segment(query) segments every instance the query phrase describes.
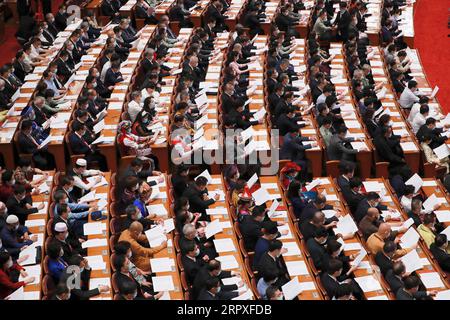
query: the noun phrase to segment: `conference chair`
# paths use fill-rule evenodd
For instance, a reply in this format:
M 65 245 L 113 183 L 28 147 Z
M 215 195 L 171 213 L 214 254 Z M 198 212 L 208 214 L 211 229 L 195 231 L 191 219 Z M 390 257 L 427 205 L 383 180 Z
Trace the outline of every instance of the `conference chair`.
M 327 176 L 338 177 L 340 174 L 339 165 L 340 161 L 338 160 L 328 160 L 330 161 L 326 161 L 326 170 Z

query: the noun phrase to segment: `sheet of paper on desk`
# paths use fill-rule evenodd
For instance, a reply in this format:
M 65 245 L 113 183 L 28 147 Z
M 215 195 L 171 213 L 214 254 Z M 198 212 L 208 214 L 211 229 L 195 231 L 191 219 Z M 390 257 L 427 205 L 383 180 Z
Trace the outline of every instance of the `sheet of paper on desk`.
M 111 287 L 111 283 L 110 278 L 91 278 L 89 282 L 89 289 L 91 290 L 96 288 L 100 285 Z
M 81 203 L 84 202 L 88 202 L 96 200 L 95 199 L 95 197 L 96 191 L 94 190 L 90 192 L 79 199 L 80 204 Z
M 297 277 L 295 277 L 290 281 L 281 287 L 285 300 L 291 300 L 298 296 L 302 291 L 302 287 L 301 287 Z
M 425 180 L 423 184 L 423 187 L 437 186 L 437 184 L 436 180 Z
M 363 183 L 364 187 L 367 192 L 380 192 L 384 186 L 383 184 L 376 181 L 364 181 Z
M 170 219 L 165 219 L 163 222 L 163 229 L 165 233 L 169 233 L 173 230 L 175 229 L 174 219 L 172 218 L 168 218 Z
M 272 203 L 269 209 L 268 214 L 269 218 L 273 217 L 274 214 L 279 205 L 279 204 L 278 200 L 275 199 Z
M 301 256 L 301 252 L 297 243 L 295 242 L 283 242 L 283 248 L 287 249 L 287 252 L 282 255 L 284 256 Z
M 149 212 L 149 213 L 153 213 L 157 215 L 159 217 L 168 216 L 168 213 L 166 207 L 162 204 L 157 204 L 153 205 L 149 205 L 146 207 Z
M 404 233 L 400 239 L 402 244 L 402 247 L 405 248 L 411 248 L 415 246 L 419 240 L 420 238 L 420 236 L 415 229 L 410 227 L 407 232 Z
M 436 210 L 434 212 L 439 222 L 443 223 L 444 222 L 450 222 L 450 210 Z
M 208 191 L 208 194 L 209 198 L 213 198 L 217 195 L 219 195 L 219 200 L 215 201 L 225 201 L 225 192 L 224 194 L 223 190 L 217 189 L 215 190 Z
M 234 277 L 230 277 L 221 279 L 221 282 L 225 285 L 238 285 L 242 280 L 241 278 L 237 276 L 232 276 Z
M 445 234 L 449 240 L 450 238 L 450 226 L 446 227 L 441 233 L 441 234 Z
M 236 259 L 234 255 L 222 255 L 215 258 L 221 262 L 221 266 L 223 270 L 228 270 L 239 269 L 239 264 Z
M 223 239 L 215 239 L 213 240 L 215 247 L 215 248 L 218 253 L 225 252 L 235 252 L 236 250 L 236 248 L 233 241 L 231 239 L 227 238 Z
M 150 259 L 150 261 L 151 269 L 153 273 L 164 272 L 170 272 L 174 270 L 175 268 L 175 263 L 174 259 L 165 257 L 163 258 L 156 258 Z
M 432 211 L 435 205 L 440 204 L 435 194 L 433 194 L 427 198 L 423 203 L 423 208 L 428 211 Z
M 354 251 L 361 250 L 363 249 L 360 243 L 356 242 L 346 242 L 348 243 L 344 243 L 344 251 Z
M 85 257 L 87 260 L 89 265 L 92 269 L 93 270 L 105 270 L 106 268 L 106 264 L 103 259 L 103 256 L 99 255 L 95 255 L 97 256 L 89 256 Z
M 228 215 L 228 212 L 226 207 L 214 207 L 216 208 L 206 209 L 207 216 L 208 215 Z
M 26 300 L 40 300 L 40 291 L 28 291 L 23 293 L 23 299 Z
M 369 300 L 389 300 L 389 298 L 385 295 L 379 295 L 381 296 L 377 296 L 366 298 Z
M 267 190 L 263 188 L 259 188 L 259 189 L 252 193 L 252 195 L 255 201 L 255 204 L 258 206 L 262 204 L 263 204 L 271 199 L 270 195 Z
M 343 235 L 348 234 L 352 234 L 358 231 L 358 228 L 355 223 L 350 214 L 345 215 L 347 216 L 341 217 L 340 216 L 337 226 L 334 230 L 335 234 L 339 233 Z
M 444 291 L 439 291 L 435 297 L 434 300 L 450 300 L 450 290 L 442 290 Z
M 404 152 L 405 151 L 416 151 L 417 149 L 417 148 L 414 142 L 401 142 L 400 144 Z
M 23 277 L 21 274 L 19 277 L 19 281 L 23 281 L 25 278 L 30 277 L 34 277 L 35 279 L 31 284 L 38 284 L 40 283 L 41 273 L 42 268 L 41 267 L 38 263 L 37 265 L 28 266 L 26 267 L 27 277 Z
M 247 141 L 250 137 L 254 136 L 254 131 L 251 125 L 250 127 L 249 127 L 245 130 L 241 132 L 241 135 L 243 142 Z
M 152 277 L 153 288 L 155 292 L 166 291 L 171 291 L 175 290 L 175 288 L 172 276 L 155 276 L 157 277 Z
M 438 272 L 425 272 L 424 273 L 420 273 L 420 278 L 426 288 L 428 289 L 445 288 L 445 286 Z
M 25 226 L 28 227 L 34 227 L 45 226 L 45 219 L 36 219 L 30 220 L 30 219 L 25 221 Z
M 102 239 L 90 239 L 82 243 L 82 248 L 99 247 L 107 246 L 108 244 L 106 239 L 104 238 L 100 238 Z
M 322 184 L 322 180 L 320 178 L 316 178 L 307 185 L 305 187 L 307 191 L 309 191 L 316 187 L 317 186 Z
M 288 272 L 291 277 L 301 275 L 307 275 L 310 273 L 309 272 L 306 265 L 304 261 L 300 260 L 296 261 L 286 261 L 286 265 Z
M 281 233 L 285 231 L 287 231 L 287 234 L 285 235 L 280 236 L 278 239 L 279 240 L 289 239 L 293 239 L 294 238 L 290 229 L 289 225 L 287 224 L 286 224 L 282 226 L 278 226 L 278 231 Z
M 24 258 L 22 257 L 28 256 L 28 258 L 26 260 L 22 261 L 21 265 L 24 266 L 32 265 L 36 264 L 36 261 L 37 251 L 35 247 L 27 247 L 27 248 L 21 251 L 19 255 L 19 258 Z
M 423 265 L 418 254 L 416 250 L 414 249 L 402 257 L 401 260 L 404 264 L 406 268 L 406 272 L 411 272 L 422 269 Z
M 322 193 L 326 198 L 327 201 L 339 201 L 339 200 L 336 194 L 327 194 L 325 190 Z
M 367 255 L 367 251 L 363 248 L 362 247 L 357 257 L 353 260 L 351 264 L 354 266 L 358 266 L 366 256 Z
M 108 185 L 108 183 L 105 177 L 101 176 L 101 181 L 94 185 L 93 186 L 92 188 L 94 189 L 99 187 Z M 97 177 L 98 176 L 87 177 L 86 180 L 90 183 L 94 183 Z
M 220 220 L 216 219 L 209 223 L 208 224 L 205 228 L 205 235 L 207 239 L 211 238 L 214 235 L 223 231 L 222 226 Z
M 436 155 L 439 159 L 443 159 L 449 156 L 450 155 L 450 151 L 447 145 L 445 143 L 440 146 L 434 149 L 433 150 Z
M 411 227 L 414 223 L 414 220 L 411 218 L 407 219 L 407 220 L 403 222 L 402 227 L 407 228 Z
M 24 286 L 23 286 L 16 290 L 7 297 L 6 296 L 5 300 L 24 300 Z
M 423 184 L 423 181 L 421 177 L 416 173 L 412 176 L 412 177 L 405 182 L 405 185 L 412 185 L 415 187 L 415 191 L 413 192 L 417 193 L 419 191 Z
M 378 280 L 371 275 L 367 275 L 369 276 L 358 277 L 354 278 L 356 282 L 357 282 L 363 291 L 364 292 L 370 292 L 379 290 L 383 290 Z
M 232 299 L 233 300 L 251 300 L 253 298 L 253 294 L 251 290 L 249 288 L 246 292 L 239 296 Z
M 103 234 L 104 230 L 105 232 L 107 228 L 106 223 L 96 222 L 92 222 L 90 223 L 85 223 L 83 226 L 84 236 L 93 235 Z
M 334 217 L 336 215 L 337 211 L 333 210 L 322 210 L 322 211 L 327 219 Z M 328 197 L 327 195 L 327 199 L 328 201 Z

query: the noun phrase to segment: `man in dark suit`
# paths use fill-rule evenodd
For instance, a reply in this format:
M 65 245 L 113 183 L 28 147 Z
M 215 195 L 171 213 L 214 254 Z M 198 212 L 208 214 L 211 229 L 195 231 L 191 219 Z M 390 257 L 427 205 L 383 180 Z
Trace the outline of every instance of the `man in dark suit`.
M 48 27 L 48 31 L 56 38 L 59 31 L 55 24 L 55 19 L 52 13 L 49 13 L 45 15 L 45 20 L 46 22 Z
M 27 73 L 23 64 L 24 58 L 25 60 L 25 55 L 23 50 L 19 50 L 16 54 L 16 56 L 13 63 L 14 71 L 15 76 L 23 83 Z
M 326 196 L 322 194 L 318 194 L 316 199 L 315 200 L 308 203 L 303 210 L 303 211 L 299 219 L 299 223 L 304 223 L 302 222 L 307 221 L 311 220 L 317 211 L 326 210 L 333 210 L 333 206 L 326 204 Z
M 444 143 L 446 142 L 447 138 L 446 136 L 442 136 L 443 130 L 444 132 L 443 128 L 437 128 L 436 125 L 436 121 L 434 118 L 430 117 L 431 118 L 427 118 L 425 124 L 421 126 L 417 132 L 416 136 L 420 142 L 426 141 L 424 137 L 428 137 L 431 138 L 431 142 L 429 143 L 430 149 L 434 149 L 440 146 Z
M 406 163 L 402 149 L 399 142 L 400 141 L 396 142 L 391 138 L 392 134 L 392 127 L 381 127 L 381 133 L 375 137 L 374 142 L 379 157 L 381 161 L 385 161 L 389 162 L 389 174 L 394 175 L 398 174 L 404 169 L 402 168 L 408 167 Z
M 216 277 L 220 280 L 226 278 L 229 278 L 238 274 L 233 271 L 225 271 L 221 269 L 221 265 L 220 261 L 212 259 L 198 271 L 194 280 L 193 284 L 193 288 L 192 293 L 195 300 L 200 293 L 206 286 L 207 280 Z M 238 296 L 238 292 L 232 292 L 238 289 L 238 286 L 235 284 L 229 285 L 225 285 L 220 281 L 221 289 L 218 295 L 221 300 L 226 300 L 231 299 Z M 242 287 L 242 284 L 239 285 Z
M 350 183 L 349 185 L 350 189 L 350 193 L 346 194 L 347 193 L 343 193 L 345 199 L 353 215 L 355 213 L 358 207 L 359 203 L 365 199 L 365 197 L 361 192 L 362 184 L 361 180 L 357 177 L 354 177 L 350 179 Z
M 305 154 L 306 150 L 310 149 L 316 146 L 317 142 L 313 140 L 313 141 L 308 137 L 302 137 L 297 130 L 287 133 L 283 138 L 283 144 L 280 150 L 280 159 L 287 159 L 293 161 L 301 167 L 301 176 L 302 180 L 306 180 L 308 171 L 308 161 Z M 303 141 L 312 141 L 308 144 L 303 144 Z
M 209 216 L 206 215 L 206 209 L 211 205 L 215 203 L 215 201 L 219 199 L 217 194 L 214 199 L 212 198 L 208 198 L 207 191 L 206 187 L 208 182 L 206 178 L 201 176 L 196 179 L 194 183 L 190 184 L 183 194 L 184 197 L 188 198 L 190 206 L 190 210 L 193 212 L 197 212 L 201 213 L 203 218 L 209 220 Z
M 282 248 L 282 242 L 278 240 L 273 240 L 269 245 L 268 251 L 263 254 L 260 259 L 256 267 L 259 273 L 263 276 L 267 273 L 272 273 L 277 274 L 278 278 L 275 285 L 282 286 L 290 280 L 288 272 L 283 260 L 282 261 L 281 254 L 288 252 Z
M 30 197 L 27 197 L 25 187 L 22 185 L 15 185 L 13 194 L 9 197 L 6 203 L 6 207 L 8 208 L 8 214 L 12 215 L 16 215 L 19 219 L 20 225 L 24 225 L 27 218 L 29 214 L 36 213 L 44 207 L 42 203 L 39 207 L 33 207 Z
M 363 294 L 361 289 L 358 285 L 354 280 L 350 278 L 351 272 L 357 268 L 355 267 L 350 269 L 346 275 L 342 275 L 343 265 L 342 261 L 335 259 L 330 259 L 328 265 L 328 270 L 322 274 L 321 278 L 321 282 L 326 291 L 328 296 L 332 299 L 335 298 L 340 286 L 344 283 L 350 284 L 352 287 L 352 293 L 358 300 L 362 298 Z M 340 281 L 336 280 L 339 276 Z
M 145 19 L 144 23 L 147 24 L 157 24 L 157 20 L 154 16 L 154 8 L 149 7 L 145 4 L 144 0 L 138 0 L 135 7 L 135 17 L 139 19 Z
M 217 1 L 214 1 L 208 8 L 206 14 L 206 16 L 215 20 L 216 21 L 216 25 L 214 29 L 214 32 L 221 32 L 228 28 L 227 27 L 225 23 L 226 18 L 222 13 L 223 6 L 221 2 Z
M 46 150 L 46 146 L 40 147 L 40 145 L 32 135 L 33 127 L 32 129 L 33 123 L 29 120 L 24 120 L 21 125 L 21 129 L 18 135 L 18 144 L 20 153 L 28 154 L 32 154 L 33 160 L 38 168 L 46 170 L 52 163 L 50 154 Z
M 266 215 L 266 211 L 264 207 L 258 206 L 252 209 L 252 215 L 246 215 L 242 216 L 242 220 L 239 223 L 239 228 L 241 233 L 244 240 L 245 247 L 247 251 L 254 251 L 257 242 L 260 237 L 264 234 L 262 231 L 262 226 L 261 222 L 265 219 Z
M 420 280 L 417 276 L 411 275 L 404 279 L 404 287 L 399 289 L 396 293 L 396 300 L 429 300 L 431 296 L 435 296 L 437 292 L 434 290 L 428 293 L 427 291 L 419 291 Z
M 297 131 L 302 128 L 305 127 L 305 124 L 298 124 L 298 121 L 302 120 L 300 119 L 302 118 L 297 117 L 295 113 L 296 109 L 293 107 L 289 107 L 286 113 L 281 114 L 276 120 L 276 124 L 279 130 L 279 134 L 283 136 L 285 136 L 287 133 Z
M 337 26 L 337 36 L 338 40 L 342 40 L 345 43 L 348 39 L 349 27 L 352 19 L 347 9 L 347 4 L 345 1 L 341 1 L 339 4 L 340 11 L 337 14 L 337 16 L 334 22 L 334 25 Z
M 394 259 L 393 258 L 395 254 L 397 249 L 397 245 L 392 241 L 386 241 L 381 252 L 380 250 L 375 256 L 375 261 L 376 263 L 380 269 L 381 273 L 384 275 L 390 270 L 393 268 Z
M 252 38 L 256 35 L 261 34 L 263 31 L 261 27 L 261 24 L 259 20 L 257 15 L 257 11 L 256 7 L 250 6 L 248 10 L 246 15 L 244 17 L 244 26 L 248 28 L 249 30 L 249 34 L 250 38 Z
M 447 250 L 448 246 L 448 244 L 447 235 L 441 233 L 435 236 L 435 242 L 431 244 L 430 249 L 431 252 L 438 263 L 442 270 L 446 272 L 450 272 L 450 255 Z
M 273 91 L 274 92 L 270 93 L 268 98 L 269 104 L 269 109 L 272 114 L 274 114 L 275 111 L 277 106 L 281 100 L 284 92 L 284 88 L 283 85 L 277 82 L 274 86 Z M 275 69 L 274 72 L 276 72 Z
M 377 208 L 380 212 L 384 210 L 387 210 L 387 207 L 381 204 L 380 203 L 381 199 L 378 193 L 374 192 L 368 192 L 365 199 L 364 200 L 360 202 L 354 215 L 354 218 L 358 224 L 367 213 L 368 209 L 372 207 Z
M 355 167 L 352 163 L 346 162 L 342 162 L 344 163 L 340 163 L 339 167 L 340 167 L 341 174 L 337 179 L 338 186 L 339 186 L 342 192 L 342 193 L 346 199 L 348 198 L 351 192 L 350 183 L 351 178 L 353 178 L 354 174 Z
M 67 51 L 63 50 L 60 54 L 58 59 L 56 61 L 58 67 L 57 71 L 57 75 L 61 78 L 63 83 L 65 83 L 71 76 L 73 72 L 73 70 L 68 66 L 67 61 L 69 57 L 69 55 Z
M 123 81 L 124 80 L 122 75 L 120 71 L 120 63 L 115 63 L 115 62 L 111 64 L 111 68 L 106 72 L 104 84 L 106 88 L 107 87 L 113 86 L 118 83 Z
M 403 279 L 406 273 L 406 269 L 404 264 L 402 261 L 398 261 L 393 264 L 393 265 L 392 269 L 389 269 L 384 276 L 386 281 L 389 285 L 392 292 L 398 292 L 399 290 L 400 289 L 404 287 Z
M 327 149 L 327 152 L 329 160 L 340 160 L 346 162 L 355 162 L 355 156 L 359 151 L 354 149 L 349 146 L 349 142 L 356 140 L 353 138 L 347 138 L 346 135 L 348 131 L 347 127 L 343 125 L 336 130 L 336 134 L 333 135 L 330 139 L 329 145 Z
M 225 83 L 223 92 L 220 98 L 223 111 L 226 114 L 228 114 L 234 110 L 236 110 L 239 106 L 243 105 L 242 100 L 242 99 L 236 97 L 235 94 L 234 89 L 234 85 L 233 81 L 229 80 L 231 81 Z
M 314 237 L 309 238 L 306 243 L 307 248 L 316 269 L 321 271 L 327 269 L 324 262 L 324 258 L 326 254 L 326 245 L 328 237 L 328 231 L 323 227 L 319 227 L 316 231 Z
M 201 291 L 198 296 L 197 300 L 207 300 L 205 301 L 212 300 L 220 300 L 219 295 L 218 297 L 218 292 L 220 292 L 221 284 L 219 278 L 215 277 L 213 277 L 206 280 L 205 286 Z
M 102 1 L 101 7 L 100 7 L 102 15 L 110 17 L 113 23 L 118 23 L 120 20 L 120 14 L 117 8 L 114 6 L 112 1 L 110 0 L 106 0 Z
M 66 29 L 67 25 L 67 21 L 68 15 L 66 11 L 66 6 L 64 3 L 60 5 L 57 13 L 55 16 L 55 21 L 54 21 L 56 28 L 60 31 L 62 31 Z
M 186 279 L 189 284 L 193 284 L 196 276 L 198 272 L 206 262 L 200 257 L 200 249 L 194 241 L 185 241 L 180 247 L 182 255 L 181 259 L 184 270 L 186 277 Z

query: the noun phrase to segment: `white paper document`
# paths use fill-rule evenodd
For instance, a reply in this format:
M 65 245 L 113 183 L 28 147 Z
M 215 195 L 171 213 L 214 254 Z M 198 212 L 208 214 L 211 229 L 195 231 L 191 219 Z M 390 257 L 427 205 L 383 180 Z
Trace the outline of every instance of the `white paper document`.
M 405 248 L 412 248 L 416 245 L 420 238 L 420 236 L 416 230 L 414 229 L 416 228 L 409 228 L 407 232 L 404 233 L 400 239 L 402 244 L 402 247 Z
M 412 177 L 405 182 L 405 185 L 411 185 L 415 187 L 415 189 L 414 193 L 416 193 L 419 191 L 423 184 L 423 181 L 421 177 L 416 173 L 412 176 Z
M 401 258 L 401 260 L 404 264 L 406 268 L 406 272 L 411 272 L 422 269 L 423 265 L 418 254 L 416 250 L 412 250 Z
M 205 237 L 208 239 L 215 235 L 215 234 L 219 233 L 223 231 L 222 226 L 220 220 L 216 219 L 209 223 L 208 224 L 205 228 Z
M 215 258 L 215 259 L 221 262 L 221 267 L 223 270 L 227 270 L 238 269 L 240 268 L 239 264 L 234 255 L 222 255 Z
M 157 277 L 152 277 L 153 288 L 155 292 L 167 291 L 171 291 L 175 290 L 175 288 L 172 276 L 155 276 Z
M 282 286 L 282 290 L 285 300 L 292 300 L 302 292 L 302 288 L 298 280 L 298 277 L 294 277 L 291 281 Z
M 425 272 L 424 273 L 420 273 L 420 278 L 426 288 L 428 289 L 445 288 L 445 286 L 438 272 Z
M 165 257 L 163 258 L 156 258 L 150 259 L 151 270 L 153 273 L 164 272 L 169 272 L 174 271 L 175 267 L 175 263 L 174 259 L 173 259 Z
M 378 280 L 371 275 L 367 275 L 369 276 L 357 277 L 353 279 L 359 284 L 359 285 L 363 291 L 364 292 L 370 292 L 375 291 L 382 290 L 382 288 Z
M 215 239 L 213 240 L 215 248 L 218 253 L 225 252 L 235 252 L 236 250 L 236 248 L 233 241 L 231 239 L 227 238 L 223 239 Z
M 288 270 L 288 272 L 291 277 L 301 275 L 307 275 L 310 273 L 309 272 L 306 265 L 304 261 L 300 260 L 298 261 L 286 261 L 286 266 Z

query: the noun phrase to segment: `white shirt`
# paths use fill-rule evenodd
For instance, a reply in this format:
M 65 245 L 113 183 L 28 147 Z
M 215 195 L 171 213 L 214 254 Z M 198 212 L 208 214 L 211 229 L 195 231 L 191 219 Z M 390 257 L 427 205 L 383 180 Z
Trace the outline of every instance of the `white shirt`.
M 109 59 L 103 66 L 102 69 L 100 77 L 101 81 L 103 82 L 105 81 L 105 77 L 108 70 L 111 66 L 111 63 Z
M 415 116 L 420 112 L 420 106 L 422 106 L 418 103 L 414 103 L 410 111 L 410 113 L 408 117 L 408 121 L 412 124 L 413 121 Z
M 412 106 L 415 102 L 419 102 L 419 96 L 418 98 L 419 93 L 418 91 L 414 92 L 413 92 L 407 87 L 405 87 L 405 88 L 401 95 L 399 100 L 399 104 L 404 108 L 411 108 Z
M 426 119 L 420 112 L 415 115 L 412 125 L 412 129 L 416 135 L 420 128 L 420 127 L 426 123 Z

